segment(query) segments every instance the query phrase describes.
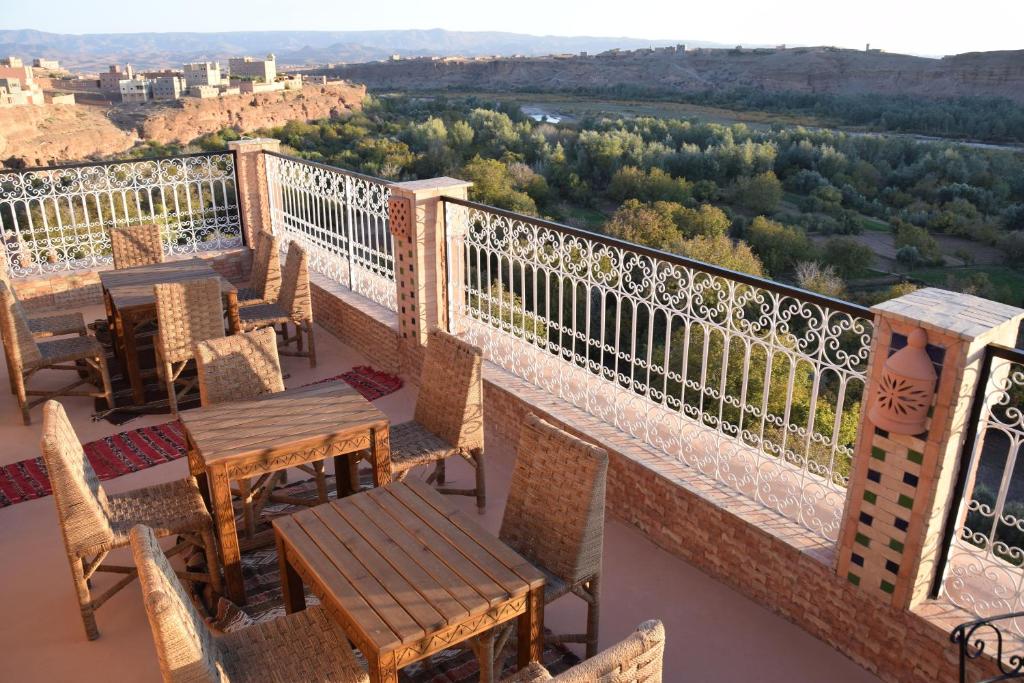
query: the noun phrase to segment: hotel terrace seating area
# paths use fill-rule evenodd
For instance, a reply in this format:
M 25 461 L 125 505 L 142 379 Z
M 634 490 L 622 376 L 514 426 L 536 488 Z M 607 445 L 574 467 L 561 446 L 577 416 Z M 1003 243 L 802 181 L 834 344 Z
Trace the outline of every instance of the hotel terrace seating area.
M 988 623 L 968 634 L 989 644 L 960 671 L 961 646 L 949 634 L 961 623 L 1024 609 L 1014 524 L 1014 460 L 1023 440 L 1024 353 L 1016 349 L 1024 310 L 929 288 L 869 309 L 467 201 L 468 184 L 452 178 L 392 183 L 280 155 L 275 140 L 241 140 L 225 152 L 128 163 L 0 173 L 0 217 L 7 247 L 0 313 L 10 391 L 0 397 L 0 529 L 5 615 L 0 621 L 0 680 L 35 680 L 638 681 L 972 681 L 995 675 L 1023 641 L 1016 619 L 994 622 L 1005 638 L 1002 654 Z M 996 497 L 982 500 L 980 484 L 995 481 Z

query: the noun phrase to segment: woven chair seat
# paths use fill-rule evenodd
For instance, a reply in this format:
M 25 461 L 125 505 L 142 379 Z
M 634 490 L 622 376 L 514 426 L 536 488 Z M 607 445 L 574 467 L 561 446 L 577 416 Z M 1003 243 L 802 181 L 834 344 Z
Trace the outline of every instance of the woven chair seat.
M 450 444 L 427 429 L 417 421 L 411 421 L 390 427 L 389 436 L 391 455 L 391 461 L 393 472 L 398 473 L 411 469 L 420 465 L 445 459 L 460 452 L 458 448 L 453 448 Z
M 530 665 L 509 677 L 502 679 L 502 683 L 533 683 L 552 680 L 550 673 L 540 664 L 536 662 L 531 662 Z
M 85 322 L 81 313 L 76 312 L 65 314 L 51 314 L 29 319 L 29 328 L 32 334 L 37 337 L 58 336 L 75 334 L 83 335 L 87 333 Z
M 86 336 L 64 338 L 42 341 L 38 344 L 41 357 L 38 361 L 24 364 L 26 368 L 40 367 L 70 361 L 104 355 L 103 347 L 95 338 Z
M 268 681 L 310 681 L 338 683 L 361 683 L 370 681 L 367 672 L 357 661 L 343 631 L 335 624 L 322 608 L 313 606 L 299 612 L 254 625 L 219 637 L 221 660 L 232 683 L 254 683 Z
M 276 303 L 263 303 L 242 307 L 239 312 L 241 323 L 243 328 L 261 327 L 294 321 L 292 317 L 283 307 Z
M 255 289 L 248 287 L 237 288 L 237 298 L 239 306 L 246 306 L 248 307 L 266 303 L 265 299 Z

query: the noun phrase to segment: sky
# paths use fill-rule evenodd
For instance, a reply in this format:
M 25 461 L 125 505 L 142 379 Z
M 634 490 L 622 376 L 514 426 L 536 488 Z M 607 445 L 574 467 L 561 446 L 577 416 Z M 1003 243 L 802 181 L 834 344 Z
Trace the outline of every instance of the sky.
M 146 0 L 49 0 L 42 4 L 20 0 L 0 0 L 0 29 L 34 29 L 58 33 L 137 32 L 160 31 L 445 29 L 452 30 L 494 30 L 544 35 L 579 35 L 710 41 L 731 44 L 800 44 L 863 48 L 866 43 L 888 51 L 937 56 L 971 51 L 1024 49 L 1024 0 L 863 0 L 840 3 L 823 0 L 630 0 L 585 2 L 541 0 L 490 1 L 486 0 L 390 0 L 386 3 L 330 0 L 303 0 L 300 4 L 273 0 L 175 0 L 169 3 Z

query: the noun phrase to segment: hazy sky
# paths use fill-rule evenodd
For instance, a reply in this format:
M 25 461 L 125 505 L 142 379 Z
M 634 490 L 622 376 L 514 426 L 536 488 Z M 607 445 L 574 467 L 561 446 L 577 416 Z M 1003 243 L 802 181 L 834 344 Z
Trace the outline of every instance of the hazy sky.
M 1020 0 L 862 0 L 842 3 L 817 0 L 708 0 L 692 1 L 620 0 L 616 2 L 559 2 L 551 0 L 443 0 L 392 0 L 372 3 L 359 0 L 304 0 L 295 3 L 278 0 L 172 0 L 164 3 L 147 0 L 50 0 L 41 3 L 21 0 L 0 0 L 0 29 L 28 28 L 65 33 L 168 31 L 421 29 L 496 30 L 534 34 L 612 36 L 658 39 L 703 40 L 734 44 L 751 43 L 825 44 L 862 49 L 865 43 L 891 51 L 936 55 L 982 50 L 1024 49 L 1024 1 Z

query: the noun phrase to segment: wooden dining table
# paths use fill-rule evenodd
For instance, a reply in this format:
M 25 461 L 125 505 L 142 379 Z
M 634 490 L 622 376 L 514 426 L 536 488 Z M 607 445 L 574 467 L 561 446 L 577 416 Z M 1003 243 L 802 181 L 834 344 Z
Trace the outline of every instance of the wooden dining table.
M 145 386 L 139 360 L 136 333 L 141 326 L 157 318 L 154 285 L 158 284 L 180 282 L 214 277 L 220 280 L 228 318 L 228 326 L 231 333 L 237 333 L 241 328 L 236 287 L 218 274 L 206 259 L 194 258 L 101 272 L 100 279 L 115 351 L 128 376 L 132 391 L 132 400 L 135 405 L 145 404 Z
M 536 567 L 482 528 L 472 517 L 422 481 L 397 482 L 273 520 L 285 609 L 289 614 L 305 608 L 304 585 L 308 587 L 367 660 L 371 683 L 397 683 L 400 669 L 505 624 L 514 623 L 517 630 L 517 661 L 520 668 L 540 659 L 543 647 L 544 576 Z
M 187 440 L 189 468 L 214 516 L 228 597 L 241 606 L 246 600 L 240 558 L 241 553 L 232 500 L 231 482 L 250 478 L 334 457 L 338 497 L 357 489 L 358 482 L 350 481 L 349 455 L 369 451 L 375 487 L 390 483 L 392 476 L 389 443 L 389 419 L 346 382 L 335 380 L 265 395 L 256 399 L 219 404 L 184 411 L 179 415 Z

